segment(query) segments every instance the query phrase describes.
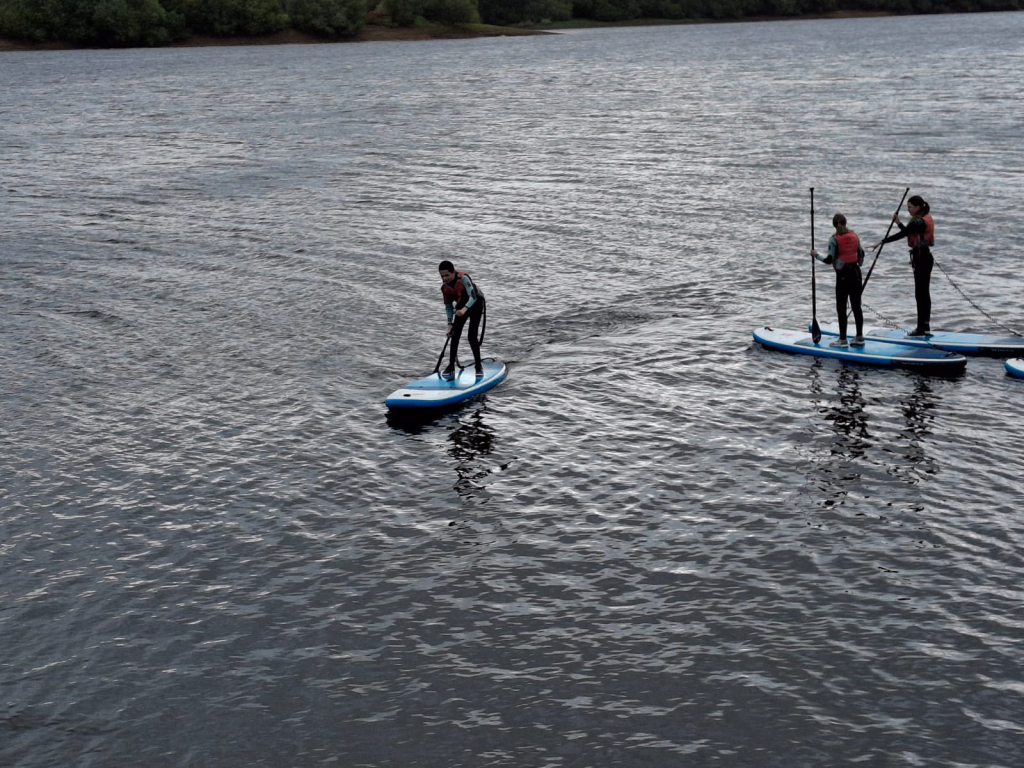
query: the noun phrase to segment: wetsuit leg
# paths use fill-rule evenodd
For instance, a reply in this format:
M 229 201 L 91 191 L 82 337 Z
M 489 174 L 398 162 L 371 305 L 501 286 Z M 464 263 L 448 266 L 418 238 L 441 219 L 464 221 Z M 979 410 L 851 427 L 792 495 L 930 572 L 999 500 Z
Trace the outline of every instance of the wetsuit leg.
M 848 326 L 847 317 L 847 303 L 849 296 L 846 278 L 844 274 L 846 268 L 836 273 L 836 305 L 840 337 L 846 339 Z
M 849 301 L 855 322 L 857 336 L 863 336 L 864 322 L 862 304 L 862 276 L 859 266 L 854 265 L 849 267 L 850 271 L 849 292 Z
M 456 315 L 451 328 L 450 343 L 450 367 L 455 368 L 457 364 L 459 344 L 465 322 L 466 324 L 467 315 L 460 316 Z
M 468 314 L 469 320 L 468 338 L 473 354 L 475 364 L 480 364 L 481 360 L 481 346 L 479 336 L 479 330 L 482 317 L 484 313 L 484 300 L 480 299 L 474 305 Z
M 456 315 L 453 322 L 450 345 L 450 362 L 454 367 L 457 363 L 457 357 L 459 344 L 464 325 L 469 321 L 468 338 L 474 357 L 474 362 L 480 362 L 480 342 L 478 333 L 481 319 L 484 311 L 484 300 L 478 300 L 466 314 L 461 316 Z
M 921 331 L 930 331 L 931 300 L 930 295 L 930 278 L 934 263 L 933 257 L 929 249 L 914 254 L 914 273 L 915 295 L 917 310 L 917 328 Z

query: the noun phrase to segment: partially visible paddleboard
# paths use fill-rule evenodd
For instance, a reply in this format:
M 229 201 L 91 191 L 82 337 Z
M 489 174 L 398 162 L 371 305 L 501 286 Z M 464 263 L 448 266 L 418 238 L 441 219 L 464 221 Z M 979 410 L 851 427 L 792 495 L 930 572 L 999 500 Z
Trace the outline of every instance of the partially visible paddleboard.
M 794 353 L 832 358 L 867 366 L 908 368 L 933 373 L 954 373 L 964 370 L 967 360 L 963 355 L 927 347 L 901 345 L 889 342 L 867 341 L 864 347 L 830 347 L 830 343 L 835 338 L 824 335 L 816 345 L 809 332 L 765 327 L 753 331 L 753 338 L 766 347 Z
M 938 331 L 924 336 L 908 336 L 906 331 L 901 329 L 870 328 L 865 330 L 864 336 L 866 340 L 870 340 L 923 347 L 931 347 L 963 354 L 1001 356 L 1024 353 L 1024 337 L 1010 335 L 1006 336 Z M 833 336 L 839 336 L 837 323 L 820 324 L 821 333 Z M 854 324 L 851 322 L 849 328 L 852 334 Z
M 1024 359 L 1017 358 L 1019 359 L 1010 359 L 1005 362 L 1005 367 L 1008 373 L 1014 376 L 1024 378 Z
M 389 409 L 420 409 L 441 408 L 453 405 L 485 392 L 498 385 L 507 375 L 507 367 L 502 361 L 492 360 L 483 360 L 483 376 L 477 378 L 473 366 L 459 370 L 457 376 L 448 380 L 438 373 L 434 373 L 410 383 L 392 393 L 384 402 Z

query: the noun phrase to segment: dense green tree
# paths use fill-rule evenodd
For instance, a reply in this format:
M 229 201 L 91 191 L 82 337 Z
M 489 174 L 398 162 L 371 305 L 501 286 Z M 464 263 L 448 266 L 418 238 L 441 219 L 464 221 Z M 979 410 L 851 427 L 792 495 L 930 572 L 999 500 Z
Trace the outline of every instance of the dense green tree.
M 21 0 L 0 0 L 0 36 L 23 40 L 38 41 L 45 39 L 38 31 L 33 28 L 33 20 Z
M 639 0 L 639 12 L 641 17 L 655 19 L 681 19 L 686 17 L 682 4 L 676 0 Z
M 800 12 L 810 14 L 824 14 L 836 11 L 838 7 L 837 0 L 800 0 Z
M 524 14 L 527 21 L 535 22 L 546 21 L 565 21 L 572 18 L 572 0 L 527 0 L 524 7 Z
M 98 0 L 92 14 L 94 38 L 97 42 L 116 45 L 142 44 L 147 45 L 159 45 L 171 42 L 172 36 L 168 26 L 168 14 L 157 0 Z
M 574 0 L 573 7 L 573 13 L 574 17 L 590 19 L 609 22 L 629 20 L 639 18 L 640 14 L 639 0 Z
M 35 41 L 61 40 L 90 45 L 159 45 L 171 42 L 184 34 L 183 18 L 178 14 L 168 13 L 158 0 L 0 0 L 0 34 Z
M 481 18 L 486 24 L 507 25 L 570 20 L 573 13 L 573 0 L 477 0 Z
M 800 11 L 800 0 L 762 0 L 762 6 L 759 12 L 762 15 L 776 17 L 786 17 L 799 15 Z
M 269 34 L 280 31 L 288 26 L 288 18 L 281 5 L 280 0 L 196 0 L 187 5 L 188 12 L 186 23 L 193 33 L 208 34 L 217 36 L 250 35 L 258 35 Z
M 478 23 L 480 19 L 476 0 L 423 0 L 422 15 L 429 20 L 443 25 L 454 25 L 472 23 Z
M 692 19 L 707 18 L 707 5 L 705 0 L 678 0 L 683 14 L 683 18 Z
M 366 0 L 287 0 L 287 10 L 292 28 L 317 34 L 340 35 L 348 35 L 355 34 L 363 27 L 366 16 Z
M 14 30 L 22 32 L 17 36 L 36 41 L 55 40 L 65 40 L 75 42 L 88 42 L 91 37 L 91 18 L 92 4 L 87 0 L 21 0 L 11 4 L 10 16 L 15 17 L 12 23 Z
M 421 14 L 422 6 L 422 0 L 383 0 L 382 4 L 385 11 L 393 23 L 402 26 L 412 25 L 415 21 L 416 17 Z

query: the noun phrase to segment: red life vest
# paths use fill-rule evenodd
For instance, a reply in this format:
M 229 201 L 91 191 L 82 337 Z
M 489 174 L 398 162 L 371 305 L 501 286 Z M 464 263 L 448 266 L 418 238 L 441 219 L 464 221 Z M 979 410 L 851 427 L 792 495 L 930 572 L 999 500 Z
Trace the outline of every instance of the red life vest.
M 837 244 L 837 258 L 845 264 L 850 264 L 857 263 L 859 259 L 859 239 L 855 232 L 849 231 L 843 234 L 834 236 Z
M 467 293 L 463 281 L 463 277 L 469 275 L 465 272 L 461 271 L 457 271 L 453 287 L 446 283 L 442 283 L 441 290 L 445 304 L 454 303 L 456 309 L 462 308 L 470 298 Z M 470 278 L 478 299 L 483 298 L 483 294 L 478 285 Z
M 924 234 L 909 234 L 907 238 L 908 246 L 912 249 L 925 247 L 934 247 L 934 223 L 930 214 L 927 214 L 922 217 L 926 225 L 926 230 Z

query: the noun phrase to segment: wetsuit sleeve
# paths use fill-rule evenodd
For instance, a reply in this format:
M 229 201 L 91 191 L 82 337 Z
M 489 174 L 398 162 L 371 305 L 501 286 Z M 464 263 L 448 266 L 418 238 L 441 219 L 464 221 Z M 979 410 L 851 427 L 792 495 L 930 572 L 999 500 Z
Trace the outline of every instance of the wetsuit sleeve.
M 477 300 L 477 296 L 474 285 L 468 275 L 463 275 L 462 280 L 463 286 L 466 292 L 468 299 L 464 306 L 467 309 L 471 308 Z
M 857 252 L 858 258 L 858 266 L 862 266 L 864 262 L 865 258 L 865 252 L 862 246 L 858 240 L 858 248 Z
M 823 263 L 830 264 L 834 262 L 837 245 L 833 236 L 829 241 L 827 254 L 825 255 L 818 253 L 815 258 Z
M 888 237 L 881 241 L 883 243 L 890 243 L 905 238 L 909 235 L 914 234 L 925 234 L 927 230 L 927 226 L 924 220 L 920 218 L 912 218 L 905 227 L 901 222 L 897 222 L 900 231 Z
M 822 255 L 819 253 L 816 257 L 818 260 L 826 264 L 833 264 L 835 260 L 838 246 L 834 236 L 829 239 L 827 255 Z
M 449 325 L 453 323 L 454 319 L 454 309 L 453 302 L 446 297 L 445 298 L 445 308 L 447 317 L 447 321 Z

